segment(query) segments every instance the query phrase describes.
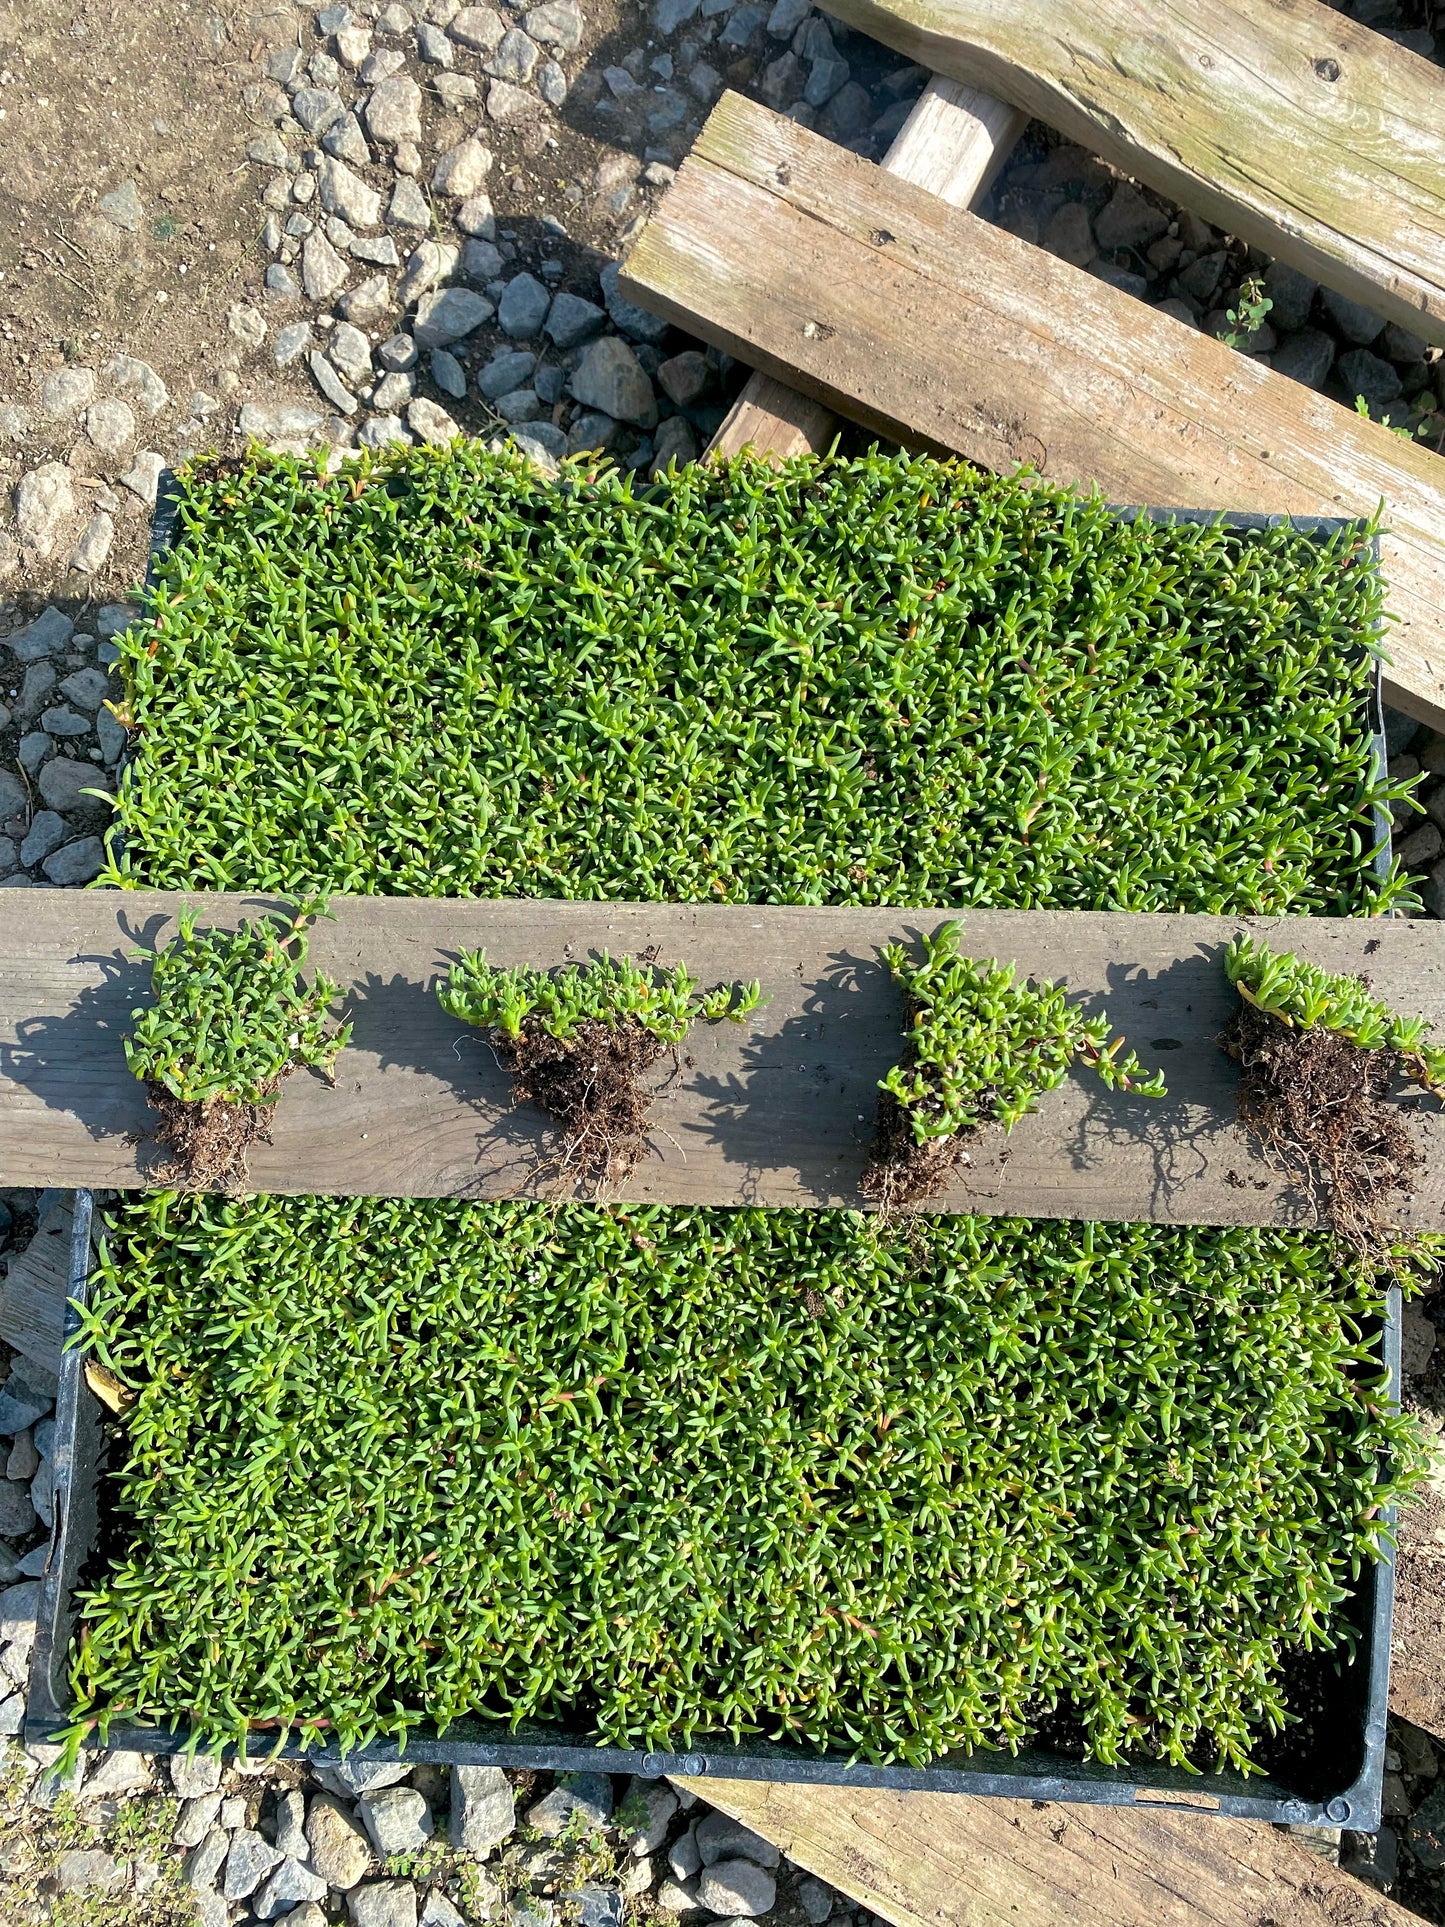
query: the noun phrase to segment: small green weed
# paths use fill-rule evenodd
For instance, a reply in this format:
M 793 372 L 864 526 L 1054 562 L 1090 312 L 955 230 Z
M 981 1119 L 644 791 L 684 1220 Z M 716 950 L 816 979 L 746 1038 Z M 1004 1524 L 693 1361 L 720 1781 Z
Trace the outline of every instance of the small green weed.
M 1264 282 L 1257 276 L 1248 276 L 1242 282 L 1235 307 L 1225 311 L 1229 329 L 1218 337 L 1223 344 L 1234 349 L 1245 347 L 1264 322 L 1274 303 L 1264 291 Z

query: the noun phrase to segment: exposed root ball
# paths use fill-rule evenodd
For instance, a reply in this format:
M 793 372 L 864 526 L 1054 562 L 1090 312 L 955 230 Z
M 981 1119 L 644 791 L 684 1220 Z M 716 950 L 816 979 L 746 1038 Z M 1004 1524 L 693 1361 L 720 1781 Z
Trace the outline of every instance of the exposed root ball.
M 1219 1041 L 1245 1072 L 1237 1103 L 1241 1121 L 1306 1190 L 1328 1223 L 1345 1240 L 1360 1250 L 1377 1249 L 1398 1239 L 1386 1215 L 1385 1202 L 1393 1193 L 1407 1193 L 1423 1161 L 1404 1116 L 1388 1096 L 1400 1059 L 1387 1049 L 1365 1050 L 1325 1026 L 1291 1027 L 1245 1003 Z
M 922 1144 L 915 1139 L 909 1117 L 890 1091 L 880 1095 L 872 1158 L 861 1179 L 863 1194 L 876 1202 L 884 1213 L 924 1202 L 943 1188 L 954 1171 L 972 1161 L 967 1146 L 978 1133 L 932 1138 Z
M 515 1097 L 541 1107 L 558 1127 L 563 1141 L 554 1161 L 558 1170 L 573 1181 L 600 1187 L 623 1180 L 649 1151 L 647 1124 L 652 1094 L 639 1088 L 636 1078 L 666 1054 L 668 1046 L 642 1025 L 630 1021 L 614 1028 L 592 1019 L 582 1021 L 568 1038 L 558 1039 L 532 1020 L 524 1022 L 520 1039 L 497 1046 L 505 1068 L 512 1074 Z
M 154 1137 L 170 1160 L 149 1174 L 153 1181 L 183 1189 L 232 1193 L 245 1190 L 249 1176 L 247 1154 L 252 1143 L 269 1141 L 275 1105 L 268 1103 L 234 1104 L 219 1098 L 197 1103 L 181 1100 L 153 1078 L 144 1085 L 150 1105 L 161 1117 Z M 268 1088 L 276 1091 L 284 1079 L 276 1078 Z

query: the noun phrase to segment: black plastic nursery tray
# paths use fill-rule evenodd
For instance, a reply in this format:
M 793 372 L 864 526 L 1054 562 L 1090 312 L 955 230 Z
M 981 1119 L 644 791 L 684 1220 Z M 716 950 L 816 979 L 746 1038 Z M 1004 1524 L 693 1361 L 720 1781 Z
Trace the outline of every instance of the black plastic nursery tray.
M 1234 1771 L 1197 1775 L 1155 1764 L 1113 1769 L 1038 1750 L 949 1754 L 927 1769 L 850 1764 L 848 1756 L 763 1744 L 710 1744 L 689 1752 L 647 1752 L 597 1745 L 589 1734 L 531 1724 L 511 1732 L 492 1723 L 462 1720 L 442 1735 L 417 1733 L 402 1751 L 388 1740 L 352 1752 L 353 1760 L 429 1762 L 660 1776 L 682 1774 L 1123 1806 L 1166 1805 L 1276 1822 L 1325 1824 L 1374 1831 L 1380 1823 L 1394 1576 L 1393 1554 L 1366 1573 L 1344 1611 L 1357 1629 L 1357 1652 L 1351 1665 L 1326 1654 L 1308 1662 L 1314 1711 L 1294 1755 L 1282 1751 L 1269 1774 L 1248 1778 Z M 42 1584 L 38 1634 L 32 1660 L 24 1739 L 31 1744 L 53 1742 L 69 1721 L 68 1665 L 77 1589 L 83 1587 L 101 1538 L 108 1415 L 85 1381 L 85 1351 L 76 1343 L 91 1267 L 92 1194 L 77 1193 L 64 1358 L 60 1375 L 54 1448 L 55 1524 Z M 168 1754 L 185 1748 L 189 1733 L 113 1723 L 109 1746 Z M 1382 1337 L 1391 1398 L 1400 1390 L 1400 1294 L 1392 1289 Z M 317 1761 L 341 1757 L 330 1747 L 305 1755 Z M 271 1750 L 265 1735 L 257 1735 L 257 1754 Z M 300 1757 L 300 1748 L 287 1745 L 281 1757 Z
M 1393 1554 L 1372 1567 L 1342 1610 L 1354 1624 L 1358 1644 L 1352 1665 L 1324 1655 L 1313 1674 L 1322 1701 L 1295 1756 L 1282 1755 L 1269 1773 L 1248 1778 L 1234 1771 L 1199 1775 L 1155 1764 L 1113 1769 L 1038 1749 L 949 1755 L 927 1768 L 879 1767 L 778 1746 L 720 1744 L 679 1754 L 597 1746 L 588 1734 L 528 1724 L 513 1732 L 479 1721 L 458 1722 L 442 1737 L 413 1734 L 404 1755 L 412 1761 L 659 1776 L 681 1774 L 1122 1806 L 1161 1805 L 1281 1823 L 1317 1823 L 1373 1831 L 1380 1823 L 1394 1582 Z M 76 1593 L 100 1540 L 106 1413 L 86 1383 L 83 1352 L 72 1345 L 65 1354 L 59 1384 L 55 1446 L 55 1525 L 43 1579 L 39 1631 L 32 1661 L 25 1734 L 28 1743 L 50 1742 L 69 1723 L 67 1675 Z M 76 1197 L 66 1344 L 79 1331 L 78 1307 L 88 1296 L 93 1199 L 84 1191 Z M 109 1730 L 111 1746 L 158 1753 L 183 1751 L 188 1733 L 114 1723 Z M 169 470 L 161 478 L 152 530 L 151 566 L 174 539 L 180 487 Z M 1223 518 L 1232 529 L 1261 529 L 1286 521 L 1323 541 L 1343 526 L 1339 519 L 1232 514 Z M 1400 1392 L 1400 1298 L 1392 1289 L 1382 1339 L 1392 1398 Z M 1365 718 L 1381 774 L 1386 762 L 1379 662 Z M 1119 515 L 1204 523 L 1220 519 L 1204 511 L 1120 507 Z M 1389 817 L 1377 809 L 1375 863 L 1382 879 L 1391 865 Z M 351 1754 L 353 1759 L 382 1762 L 404 1757 L 395 1742 L 380 1742 Z M 341 1757 L 335 1749 L 311 1750 L 305 1757 L 318 1761 Z M 298 1757 L 300 1749 L 287 1744 L 280 1757 Z

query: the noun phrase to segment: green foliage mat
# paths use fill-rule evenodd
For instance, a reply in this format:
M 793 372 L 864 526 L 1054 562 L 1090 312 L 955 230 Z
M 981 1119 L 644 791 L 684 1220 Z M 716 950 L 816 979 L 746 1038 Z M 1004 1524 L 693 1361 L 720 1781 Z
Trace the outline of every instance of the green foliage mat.
M 1372 876 L 1374 773 L 1363 721 L 1382 589 L 1357 533 L 1321 545 L 1284 527 L 1264 534 L 1117 520 L 1103 504 L 916 456 L 690 468 L 637 490 L 612 477 L 546 486 L 520 461 L 472 447 L 414 451 L 325 480 L 285 459 L 189 482 L 175 547 L 159 564 L 155 619 L 123 643 L 138 741 L 121 793 L 126 850 L 112 881 L 301 891 L 1338 914 L 1368 912 L 1395 892 Z
M 1069 1690 L 1101 1756 L 1215 1745 L 1232 1758 L 1279 1709 L 1281 1655 L 1329 1605 L 1375 1535 L 1394 1439 L 1359 1332 L 1382 1300 L 1302 1233 L 918 1220 L 884 1247 L 850 1215 L 159 1198 L 126 1207 L 99 1305 L 108 1351 L 139 1386 L 125 1490 L 134 1513 L 73 1662 L 80 1705 L 194 1719 L 215 1739 L 253 1718 L 329 1719 L 344 1740 L 470 1709 L 546 1708 L 582 1727 L 662 1743 L 724 1724 L 917 1761 L 957 1738 L 1009 1739 Z M 577 474 L 557 491 L 476 448 L 409 453 L 326 480 L 287 461 L 194 477 L 148 623 L 124 643 L 136 737 L 115 880 L 148 886 L 1362 914 L 1391 898 L 1371 873 L 1373 775 L 1363 721 L 1379 589 L 1354 543 L 1119 523 L 1100 506 L 917 458 L 693 469 L 641 490 Z
M 1252 1724 L 1281 1720 L 1280 1648 L 1341 1638 L 1329 1612 L 1382 1534 L 1377 1508 L 1414 1461 L 1408 1422 L 1381 1411 L 1381 1366 L 1361 1331 L 1382 1304 L 1369 1268 L 1336 1269 L 1326 1238 L 1276 1232 L 926 1219 L 880 1243 L 864 1215 L 408 1201 L 179 1200 L 159 1195 L 122 1208 L 88 1320 L 102 1358 L 137 1391 L 120 1491 L 133 1541 L 85 1607 L 87 1636 L 74 1667 L 80 1707 L 186 1717 L 208 1743 L 239 1736 L 244 1718 L 297 1724 L 346 1744 L 468 1714 L 555 1717 L 622 1745 L 676 1747 L 717 1732 L 853 1746 L 870 1758 L 924 1762 L 951 1746 L 1020 1740 L 1055 1706 L 1077 1717 L 1101 1760 L 1136 1751 L 1244 1759 Z

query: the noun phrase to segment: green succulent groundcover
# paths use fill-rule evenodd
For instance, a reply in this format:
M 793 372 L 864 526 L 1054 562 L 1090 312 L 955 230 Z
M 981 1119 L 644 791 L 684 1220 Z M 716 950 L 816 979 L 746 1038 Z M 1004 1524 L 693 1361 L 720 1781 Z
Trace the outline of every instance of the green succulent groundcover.
M 1058 1706 L 1080 1721 L 1095 1755 L 1243 1758 L 1279 1717 L 1286 1653 L 1349 1637 L 1330 1609 L 1380 1537 L 1379 1508 L 1415 1474 L 1410 1434 L 1384 1410 L 1369 1334 L 1383 1290 L 1311 1234 L 919 1218 L 884 1234 L 854 1214 L 154 1197 L 124 1207 L 90 1322 L 100 1349 L 134 1386 L 120 1538 L 89 1599 L 72 1675 L 78 1711 L 188 1721 L 209 1741 L 277 1719 L 354 1742 L 429 1720 L 542 1712 L 605 1738 L 664 1746 L 731 1730 L 920 1762 L 955 1744 L 1017 1742 Z M 1379 591 L 1359 540 L 1122 523 L 1096 502 L 901 455 L 687 470 L 642 488 L 577 466 L 548 488 L 518 462 L 470 448 L 412 451 L 326 478 L 285 459 L 193 474 L 147 621 L 124 643 L 135 741 L 112 880 L 137 886 L 1368 914 L 1397 894 L 1371 868 L 1376 777 L 1363 724 Z
M 1279 1648 L 1329 1637 L 1330 1610 L 1381 1537 L 1381 1488 L 1413 1463 L 1406 1422 L 1380 1410 L 1382 1372 L 1364 1332 L 1380 1301 L 1367 1267 L 1337 1270 L 1322 1236 L 953 1218 L 881 1237 L 864 1214 L 400 1201 L 187 1200 L 135 1200 L 121 1214 L 89 1320 L 102 1359 L 138 1390 L 120 1494 L 135 1540 L 85 1606 L 87 1636 L 75 1669 L 79 1707 L 186 1715 L 207 1742 L 238 1737 L 247 1716 L 350 1743 L 469 1713 L 546 1717 L 642 1748 L 724 1733 L 855 1747 L 869 1758 L 923 1762 L 954 1746 L 1020 1741 L 1056 1706 L 1079 1718 L 1095 1754 L 1247 1755 L 1253 1727 L 1283 1719 Z

